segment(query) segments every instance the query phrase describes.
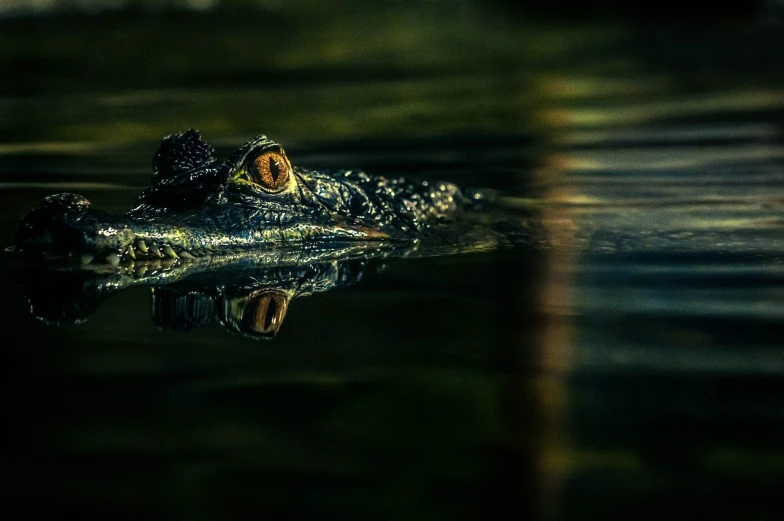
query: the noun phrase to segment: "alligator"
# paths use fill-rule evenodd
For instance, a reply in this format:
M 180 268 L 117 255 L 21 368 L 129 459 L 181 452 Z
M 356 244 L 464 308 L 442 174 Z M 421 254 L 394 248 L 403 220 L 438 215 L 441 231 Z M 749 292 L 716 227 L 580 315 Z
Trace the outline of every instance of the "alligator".
M 437 226 L 456 221 L 458 216 L 481 209 L 492 195 L 490 191 L 462 189 L 452 183 L 372 176 L 360 170 L 317 171 L 293 166 L 280 144 L 262 135 L 237 148 L 226 161 L 216 158 L 214 149 L 205 142 L 197 130 L 191 129 L 164 138 L 154 157 L 151 184 L 125 214 L 114 214 L 91 208 L 89 201 L 80 195 L 64 193 L 46 197 L 20 221 L 15 234 L 17 252 L 81 264 L 136 265 L 167 260 L 181 263 L 225 255 L 232 255 L 300 244 L 315 246 L 363 242 L 385 243 L 394 242 L 413 243 Z
M 496 196 L 490 190 L 460 188 L 453 183 L 373 176 L 359 170 L 318 171 L 292 166 L 282 146 L 262 135 L 237 148 L 226 160 L 220 160 L 195 129 L 164 137 L 154 157 L 152 181 L 129 211 L 121 215 L 93 209 L 83 196 L 67 193 L 47 196 L 17 224 L 14 247 L 22 282 L 33 316 L 50 325 L 83 323 L 104 299 L 134 286 L 152 287 L 153 318 L 160 327 L 191 329 L 207 322 L 212 314 L 229 330 L 255 338 L 274 338 L 292 299 L 356 283 L 366 271 L 387 259 L 448 255 L 532 243 L 537 222 L 527 214 L 501 219 L 492 216 Z

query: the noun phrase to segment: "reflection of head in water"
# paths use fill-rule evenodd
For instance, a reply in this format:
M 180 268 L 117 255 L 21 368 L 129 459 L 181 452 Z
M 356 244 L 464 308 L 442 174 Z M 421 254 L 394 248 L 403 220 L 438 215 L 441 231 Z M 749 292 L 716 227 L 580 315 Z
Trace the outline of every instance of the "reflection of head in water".
M 137 277 L 131 273 L 84 270 L 44 270 L 42 275 L 37 269 L 21 269 L 22 279 L 31 312 L 35 317 L 50 325 L 78 324 L 84 322 L 106 298 L 134 286 L 151 286 L 152 320 L 158 327 L 184 332 L 195 330 L 206 325 L 214 319 L 226 329 L 252 339 L 271 339 L 276 336 L 285 318 L 291 300 L 358 282 L 369 268 L 375 270 L 377 265 L 374 261 L 347 259 L 288 266 L 268 267 L 238 263 L 198 272 L 187 272 L 179 276 L 171 271 Z
M 178 330 L 191 330 L 205 325 L 214 317 L 225 329 L 251 339 L 268 340 L 276 336 L 285 318 L 291 300 L 358 282 L 368 267 L 368 261 L 343 260 L 288 267 L 260 268 L 241 272 L 211 273 L 207 276 L 191 277 L 172 285 L 153 288 L 153 320 L 160 327 Z

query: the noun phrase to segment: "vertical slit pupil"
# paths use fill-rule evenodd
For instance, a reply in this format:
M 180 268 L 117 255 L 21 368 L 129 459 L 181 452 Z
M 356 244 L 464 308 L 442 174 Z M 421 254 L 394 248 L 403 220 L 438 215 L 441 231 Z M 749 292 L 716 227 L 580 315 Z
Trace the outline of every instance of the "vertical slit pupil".
M 267 330 L 273 325 L 274 320 L 277 307 L 275 297 L 267 297 L 268 301 L 267 307 L 264 320 L 264 329 Z
M 277 183 L 280 174 L 280 170 L 277 162 L 274 155 L 269 155 L 269 169 L 273 182 L 273 183 Z

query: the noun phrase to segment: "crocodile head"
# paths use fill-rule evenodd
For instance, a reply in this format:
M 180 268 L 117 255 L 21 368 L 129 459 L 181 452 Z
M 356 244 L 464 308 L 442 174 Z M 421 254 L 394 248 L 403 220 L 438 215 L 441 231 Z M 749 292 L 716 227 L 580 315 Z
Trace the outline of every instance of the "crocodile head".
M 151 184 L 125 214 L 114 214 L 92 208 L 88 200 L 79 195 L 67 193 L 49 196 L 23 218 L 16 229 L 16 249 L 22 253 L 44 254 L 47 258 L 68 259 L 84 264 L 153 261 L 168 257 L 188 262 L 198 258 L 308 242 L 361 241 L 412 241 L 425 228 L 435 223 L 447 221 L 472 197 L 466 197 L 454 184 L 368 176 L 365 172 L 348 170 L 321 172 L 292 166 L 282 146 L 263 135 L 236 149 L 226 161 L 216 158 L 213 150 L 194 129 L 164 138 L 153 162 L 154 169 Z

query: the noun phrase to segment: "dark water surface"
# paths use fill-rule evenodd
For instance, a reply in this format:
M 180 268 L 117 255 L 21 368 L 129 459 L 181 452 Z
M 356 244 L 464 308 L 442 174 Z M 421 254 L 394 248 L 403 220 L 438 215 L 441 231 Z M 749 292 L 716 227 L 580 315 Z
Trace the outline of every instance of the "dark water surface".
M 82 193 L 97 207 L 124 211 L 149 181 L 149 165 L 160 136 L 195 125 L 224 153 L 262 131 L 284 144 L 293 163 L 311 167 L 362 167 L 370 173 L 418 176 L 502 189 L 507 207 L 531 211 L 547 239 L 540 245 L 462 254 L 390 260 L 357 283 L 293 300 L 276 339 L 249 340 L 212 321 L 188 333 L 156 326 L 150 288 L 134 287 L 105 299 L 82 325 L 51 327 L 34 318 L 9 256 L 0 278 L 6 368 L 7 494 L 30 512 L 207 520 L 263 515 L 271 519 L 780 519 L 784 478 L 784 95 L 780 78 L 780 32 L 754 26 L 705 30 L 700 38 L 689 32 L 552 27 L 515 40 L 513 27 L 479 44 L 446 53 L 464 27 L 450 14 L 452 32 L 413 30 L 401 45 L 428 52 L 388 57 L 394 73 L 333 77 L 306 59 L 285 76 L 276 63 L 264 65 L 289 83 L 266 85 L 258 62 L 200 88 L 194 67 L 164 85 L 77 84 L 53 67 L 39 73 L 59 86 L 50 92 L 17 94 L 20 83 L 3 83 L 0 155 L 0 239 L 10 246 L 14 224 L 45 195 L 63 191 Z M 362 71 L 384 48 L 382 36 L 362 52 L 344 42 L 331 50 L 344 71 Z M 317 31 L 313 45 L 327 53 L 326 36 Z M 392 14 L 381 33 L 395 33 Z

